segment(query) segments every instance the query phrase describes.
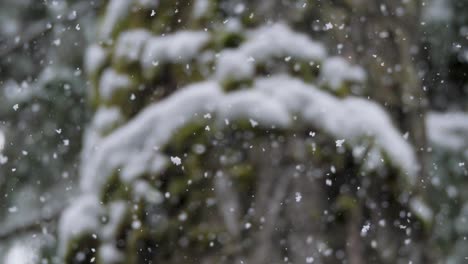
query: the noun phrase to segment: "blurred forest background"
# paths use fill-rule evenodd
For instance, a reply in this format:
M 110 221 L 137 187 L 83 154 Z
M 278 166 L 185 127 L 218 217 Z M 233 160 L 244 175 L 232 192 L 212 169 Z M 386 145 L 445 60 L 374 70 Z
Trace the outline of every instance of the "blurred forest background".
M 351 263 L 468 263 L 468 0 L 199 0 L 1 0 L 0 11 L 0 264 L 62 263 Z

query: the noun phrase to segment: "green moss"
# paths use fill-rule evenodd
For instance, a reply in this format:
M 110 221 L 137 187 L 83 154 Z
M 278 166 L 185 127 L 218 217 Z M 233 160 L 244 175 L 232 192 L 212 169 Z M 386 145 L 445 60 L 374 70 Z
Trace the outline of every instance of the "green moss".
M 166 89 L 171 89 L 175 90 L 179 87 L 183 87 L 189 84 L 205 80 L 205 77 L 200 70 L 201 66 L 195 60 L 191 60 L 184 63 L 159 63 L 159 65 L 153 66 L 143 69 L 142 79 L 142 83 L 150 83 L 152 87 L 159 86 L 166 86 Z
M 104 203 L 108 203 L 109 201 L 116 200 L 129 200 L 131 197 L 128 186 L 122 182 L 117 172 L 114 172 L 108 179 L 106 183 L 105 183 L 101 192 L 101 199 Z
M 142 71 L 140 62 L 139 60 L 135 61 L 129 61 L 123 58 L 118 58 L 120 59 L 113 59 L 111 65 L 117 72 L 121 72 L 126 74 L 130 76 L 138 76 L 140 80 L 141 79 L 143 78 L 139 77 Z
M 253 12 L 244 12 L 244 13 L 241 17 L 241 21 L 244 26 L 248 28 L 251 28 L 259 26 L 263 21 L 261 21 L 261 18 Z
M 192 83 L 203 81 L 205 79 L 201 72 L 200 73 L 200 68 L 195 60 L 192 60 L 186 63 L 176 63 L 172 64 L 169 66 L 170 68 L 172 79 L 177 81 L 176 87 L 183 87 Z
M 168 191 L 171 195 L 172 196 L 179 196 L 183 194 L 187 188 L 187 181 L 185 177 L 183 178 L 177 177 L 179 178 L 171 180 L 170 185 L 169 183 Z
M 245 190 L 250 189 L 255 181 L 255 171 L 253 165 L 247 162 L 243 162 L 243 163 L 236 164 L 229 169 L 229 175 L 231 175 L 239 184 L 242 190 Z
M 210 132 L 205 130 L 206 124 L 205 120 L 200 120 L 189 123 L 183 127 L 182 127 L 173 135 L 171 139 L 168 143 L 165 148 L 165 152 L 172 154 L 173 153 L 185 153 L 189 152 L 192 147 L 194 143 L 203 142 L 206 136 Z M 189 141 L 193 144 L 188 144 Z
M 352 89 L 353 85 L 357 85 L 357 83 L 356 82 L 348 81 L 344 81 L 339 87 L 335 88 L 333 88 L 328 85 L 322 85 L 324 86 L 320 87 L 328 92 L 330 92 L 334 95 L 341 98 L 345 98 L 352 95 Z
M 232 79 L 227 79 L 222 81 L 221 86 L 222 86 L 224 91 L 226 92 L 238 90 L 248 87 L 252 87 L 253 83 L 253 80 L 251 79 L 236 80 Z
M 220 245 L 215 239 L 217 235 L 226 231 L 219 225 L 214 225 L 210 227 L 206 227 L 196 226 L 187 231 L 187 236 L 192 243 L 194 251 L 205 254 L 209 251 L 215 251 L 220 249 Z
M 158 64 L 153 65 L 149 67 L 143 68 L 142 69 L 142 76 L 145 82 L 154 82 L 163 79 L 165 75 L 168 70 L 169 65 L 165 64 L 167 63 L 158 62 Z
M 230 174 L 231 175 L 241 180 L 244 179 L 250 179 L 253 175 L 254 169 L 252 165 L 246 162 L 246 163 L 237 164 L 235 165 L 229 170 Z
M 136 103 L 139 101 L 131 100 L 132 94 L 136 96 L 136 95 L 142 92 L 138 89 L 140 83 L 144 83 L 138 75 L 128 75 L 132 83 L 127 87 L 120 88 L 114 91 L 111 98 L 107 100 L 101 98 L 99 105 L 104 105 L 108 107 L 112 107 L 115 106 L 119 108 L 123 116 L 127 119 L 131 117 L 140 110 L 141 110 L 142 106 Z
M 172 32 L 186 25 L 190 26 L 190 20 L 191 12 L 193 4 L 193 0 L 188 0 L 184 1 L 160 1 L 156 14 L 150 24 L 151 26 L 151 30 L 157 34 Z
M 319 74 L 319 69 L 317 68 L 317 64 L 314 63 L 312 66 L 310 62 L 301 61 L 297 61 L 290 64 L 289 70 L 292 75 L 295 76 L 299 77 L 304 81 L 308 83 L 312 83 L 317 80 L 317 78 Z
M 204 167 L 199 156 L 197 154 L 191 153 L 192 154 L 188 154 L 187 158 L 184 159 L 184 167 L 189 175 L 192 182 L 193 183 L 195 183 L 203 178 L 203 174 L 204 172 L 203 167 Z
M 230 48 L 236 48 L 240 46 L 245 40 L 245 38 L 241 33 L 235 32 L 230 32 L 222 31 L 214 34 L 215 38 L 216 46 L 217 47 L 221 49 Z
M 351 196 L 342 194 L 338 196 L 335 202 L 335 205 L 338 210 L 346 212 L 349 212 L 355 209 L 358 205 L 356 198 L 355 198 Z

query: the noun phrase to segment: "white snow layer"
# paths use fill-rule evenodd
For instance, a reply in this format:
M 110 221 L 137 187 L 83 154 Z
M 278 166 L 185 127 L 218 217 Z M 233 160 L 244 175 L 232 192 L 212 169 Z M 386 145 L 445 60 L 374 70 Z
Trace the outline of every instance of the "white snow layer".
M 276 24 L 265 26 L 252 30 L 247 33 L 247 40 L 237 49 L 224 50 L 220 53 L 216 68 L 216 75 L 217 79 L 243 79 L 254 76 L 254 71 L 253 62 L 257 62 L 261 63 L 273 58 L 280 58 L 291 57 L 303 60 L 312 61 L 322 61 L 326 56 L 326 50 L 321 44 L 312 40 L 303 34 L 292 31 L 288 26 L 282 23 L 276 23 Z
M 310 60 L 322 60 L 326 55 L 326 51 L 323 45 L 308 38 L 305 34 L 292 31 L 288 26 L 282 23 L 276 23 L 276 24 L 264 26 L 247 33 L 248 41 L 242 45 L 241 49 L 256 60 L 264 61 L 273 57 L 279 57 L 290 56 L 301 59 Z
M 222 80 L 229 79 L 238 80 L 249 79 L 253 77 L 255 73 L 255 64 L 253 58 L 249 57 L 245 54 L 236 50 L 225 50 L 220 53 L 217 61 L 217 65 L 215 75 L 218 80 Z
M 103 242 L 108 242 L 115 241 L 117 233 L 115 233 L 124 218 L 127 211 L 127 204 L 123 201 L 115 201 L 109 204 L 105 207 L 101 206 L 97 196 L 86 194 L 77 198 L 65 211 L 62 215 L 59 222 L 59 241 L 62 241 L 59 246 L 59 252 L 62 257 L 66 252 L 68 244 L 67 242 L 74 238 L 86 233 Z M 106 261 L 103 263 L 112 263 L 120 258 L 120 254 L 117 254 L 112 257 L 106 254 L 112 252 L 117 253 L 117 250 L 113 251 L 109 248 L 105 248 L 103 252 L 99 252 L 99 257 L 110 261 Z M 104 208 L 107 209 L 107 223 L 103 223 L 101 222 L 103 215 L 106 211 Z
M 103 20 L 101 24 L 100 29 L 99 35 L 101 39 L 108 40 L 111 36 L 114 31 L 117 24 L 128 16 L 131 9 L 131 5 L 133 1 L 129 0 L 111 0 L 107 6 Z
M 135 29 L 137 30 L 132 30 L 124 32 L 120 34 L 115 47 L 114 54 L 114 60 L 116 61 L 123 60 L 127 62 L 134 62 L 138 61 L 143 47 L 148 39 L 151 37 L 151 33 L 149 31 L 140 29 Z
M 2 131 L 1 129 L 0 132 L 0 155 L 3 150 L 4 149 L 6 140 L 3 132 Z
M 167 62 L 186 62 L 194 58 L 205 44 L 209 41 L 210 35 L 209 33 L 202 31 L 178 31 L 176 33 L 164 36 L 150 38 L 146 43 L 141 58 L 142 67 L 145 69 L 153 67 L 157 63 L 161 64 Z
M 432 0 L 434 1 L 429 1 L 428 6 L 427 4 L 423 11 L 423 15 L 424 21 L 439 23 L 447 22 L 451 20 L 454 14 L 454 11 L 449 3 L 449 1 L 443 0 Z
M 159 152 L 157 151 L 158 147 L 163 146 L 171 137 L 172 133 L 194 118 L 195 113 L 205 113 L 214 108 L 216 102 L 222 95 L 221 91 L 217 84 L 210 82 L 205 83 L 194 84 L 178 92 L 167 100 L 162 101 L 149 107 L 138 115 L 138 117 L 131 120 L 125 126 L 118 129 L 103 140 L 96 148 L 93 157 L 89 157 L 87 161 L 83 163 L 81 182 L 81 186 L 84 191 L 98 191 L 102 185 L 106 180 L 106 176 L 117 168 L 122 167 L 121 176 L 126 179 L 132 179 L 135 175 L 131 172 L 140 171 L 153 171 L 153 168 L 161 168 L 155 165 L 161 162 L 153 159 Z M 101 170 L 102 173 L 97 172 Z
M 17 242 L 9 249 L 7 253 L 3 259 L 3 263 L 8 264 L 34 264 L 39 263 L 38 248 L 33 245 L 24 241 L 20 241 L 22 242 Z
M 98 232 L 100 224 L 100 217 L 102 210 L 102 208 L 97 197 L 93 195 L 83 195 L 76 198 L 73 202 L 73 204 L 64 211 L 59 222 L 58 231 L 60 241 L 68 241 L 76 236 L 86 232 L 93 233 Z M 59 244 L 59 251 L 62 256 L 65 252 L 68 244 L 64 242 Z
M 366 73 L 362 68 L 358 66 L 352 65 L 342 57 L 330 57 L 325 60 L 322 65 L 320 75 L 322 82 L 329 85 L 331 89 L 335 90 L 339 88 L 345 81 L 360 82 L 364 82 L 366 78 Z
M 93 129 L 98 131 L 101 133 L 105 133 L 105 132 L 110 130 L 111 129 L 117 124 L 123 121 L 123 117 L 121 113 L 119 108 L 115 107 L 105 108 L 107 107 L 100 107 L 96 112 L 93 119 L 92 124 L 91 124 Z
M 84 142 L 81 154 L 81 163 L 87 162 L 88 159 L 93 156 L 93 153 L 101 139 L 113 129 L 123 122 L 124 120 L 119 108 L 115 107 L 110 108 L 100 107 L 96 112 L 90 125 L 86 130 L 84 136 Z
M 105 62 L 107 57 L 107 53 L 104 48 L 97 44 L 93 44 L 88 47 L 85 53 L 84 60 L 84 66 L 87 74 L 92 74 L 96 72 L 97 70 L 103 66 Z
M 257 79 L 252 89 L 225 93 L 215 81 L 208 81 L 191 85 L 176 92 L 165 100 L 149 106 L 133 119 L 98 143 L 94 152 L 83 165 L 82 170 L 81 187 L 84 192 L 94 192 L 100 190 L 101 186 L 114 171 L 120 169 L 121 178 L 126 181 L 132 181 L 145 171 L 158 172 L 162 167 L 159 160 L 165 155 L 159 151 L 177 130 L 197 118 L 201 120 L 204 115 L 209 113 L 217 119 L 216 125 L 223 125 L 225 119 L 253 119 L 260 126 L 266 128 L 276 127 L 287 128 L 291 123 L 293 115 L 297 115 L 308 125 L 320 128 L 339 139 L 345 139 L 346 144 L 356 145 L 365 138 L 374 139 L 375 145 L 387 154 L 393 164 L 398 167 L 408 176 L 408 180 L 413 183 L 418 170 L 417 161 L 411 147 L 393 126 L 389 117 L 378 105 L 367 100 L 351 97 L 344 99 L 339 99 L 297 79 L 281 75 Z
M 431 222 L 433 217 L 433 212 L 432 210 L 421 198 L 417 197 L 413 197 L 410 201 L 409 205 L 412 211 L 423 220 L 426 222 Z
M 107 100 L 111 100 L 116 91 L 121 90 L 129 89 L 132 83 L 128 75 L 118 73 L 113 68 L 109 68 L 103 71 L 99 84 L 99 93 L 102 99 Z
M 24 81 L 20 84 L 15 81 L 10 79 L 4 82 L 3 87 L 0 87 L 3 91 L 1 95 L 5 98 L 12 104 L 20 103 L 22 102 L 26 102 L 36 95 L 40 94 L 40 88 L 36 85 L 29 84 L 28 82 Z
M 467 149 L 468 145 L 468 114 L 461 112 L 450 112 L 444 113 L 430 112 L 426 118 L 426 130 L 430 141 L 433 145 L 455 151 L 462 151 Z
M 265 26 L 246 32 L 246 40 L 238 49 L 228 49 L 221 51 L 218 57 L 215 76 L 218 80 L 230 78 L 235 79 L 246 79 L 254 76 L 255 64 L 265 62 L 273 58 L 284 58 L 289 57 L 309 61 L 322 61 L 326 56 L 326 50 L 321 44 L 312 40 L 304 34 L 292 31 L 288 26 L 282 23 L 278 23 L 271 25 Z M 161 36 L 151 36 L 150 32 L 141 30 L 132 30 L 122 33 L 116 43 L 114 54 L 114 60 L 124 60 L 128 62 L 140 61 L 145 76 L 150 76 L 156 66 L 169 62 L 179 63 L 188 62 L 198 56 L 200 51 L 210 40 L 210 33 L 203 31 L 180 31 L 172 34 Z M 339 80 L 348 80 L 363 79 L 361 69 L 350 65 L 345 61 L 334 59 L 328 63 L 334 71 L 339 66 Z M 105 54 L 93 45 L 87 57 L 87 64 L 89 69 L 97 69 L 105 59 Z
M 193 11 L 193 15 L 195 18 L 199 18 L 204 16 L 207 12 L 209 10 L 210 4 L 210 0 L 196 0 L 194 6 Z
M 108 221 L 106 225 L 99 229 L 101 237 L 101 239 L 107 241 L 112 241 L 116 239 L 116 235 L 117 235 L 115 232 L 120 224 L 124 216 L 127 211 L 127 206 L 125 202 L 123 201 L 115 201 L 108 205 Z
M 160 2 L 161 1 L 155 0 L 136 0 L 136 3 L 142 7 L 147 8 L 157 8 L 159 6 Z
M 99 247 L 98 254 L 99 263 L 104 263 L 108 264 L 121 263 L 123 256 L 122 252 L 117 249 L 112 243 L 107 243 Z

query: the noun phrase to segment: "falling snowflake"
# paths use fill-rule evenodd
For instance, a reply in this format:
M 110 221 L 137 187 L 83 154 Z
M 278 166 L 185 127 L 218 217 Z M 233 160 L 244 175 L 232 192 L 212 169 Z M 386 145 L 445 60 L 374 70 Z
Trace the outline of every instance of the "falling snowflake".
M 300 202 L 302 198 L 302 196 L 300 192 L 296 192 L 295 195 L 295 200 L 296 202 Z
M 341 140 L 336 140 L 336 147 L 342 147 L 345 141 L 345 139 L 339 139 Z
M 367 223 L 362 227 L 361 232 L 361 236 L 366 236 L 368 232 L 370 229 L 370 223 Z
M 258 124 L 258 122 L 252 119 L 249 119 L 249 121 L 252 127 L 256 127 Z
M 177 157 L 173 157 L 171 156 L 170 158 L 172 163 L 177 166 L 181 165 L 181 160 L 180 158 L 176 156 Z

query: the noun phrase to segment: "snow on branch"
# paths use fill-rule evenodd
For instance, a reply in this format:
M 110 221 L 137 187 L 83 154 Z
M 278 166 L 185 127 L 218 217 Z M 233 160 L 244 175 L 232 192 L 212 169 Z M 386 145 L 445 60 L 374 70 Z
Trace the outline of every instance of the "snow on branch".
M 283 75 L 278 75 L 268 78 L 258 78 L 251 89 L 225 93 L 216 81 L 208 81 L 191 85 L 175 93 L 165 100 L 150 106 L 125 125 L 99 142 L 94 153 L 83 162 L 81 187 L 86 192 L 98 191 L 108 176 L 119 168 L 122 180 L 131 182 L 143 172 L 156 172 L 165 166 L 160 163 L 164 156 L 159 150 L 167 144 L 173 134 L 181 127 L 202 117 L 208 113 L 217 119 L 216 125 L 223 125 L 225 120 L 234 120 L 243 119 L 252 120 L 261 127 L 268 129 L 275 127 L 288 128 L 291 124 L 293 115 L 299 116 L 309 126 L 317 127 L 352 146 L 368 138 L 373 139 L 375 145 L 389 157 L 391 162 L 408 176 L 408 181 L 414 183 L 418 169 L 416 157 L 411 146 L 393 125 L 390 118 L 377 104 L 364 99 L 352 97 L 340 99 L 333 96 L 299 80 Z
M 427 115 L 426 127 L 428 136 L 431 143 L 436 146 L 455 151 L 465 150 L 468 146 L 468 114 L 461 112 L 450 112 L 444 113 L 432 112 Z
M 281 58 L 290 57 L 307 61 L 321 61 L 326 57 L 327 53 L 323 45 L 312 40 L 306 35 L 292 31 L 287 25 L 280 23 L 264 26 L 247 32 L 246 36 L 247 40 L 238 49 L 229 49 L 225 50 L 220 53 L 216 68 L 216 76 L 219 80 L 228 78 L 239 79 L 254 77 L 254 68 L 251 64 L 261 63 L 273 58 Z

